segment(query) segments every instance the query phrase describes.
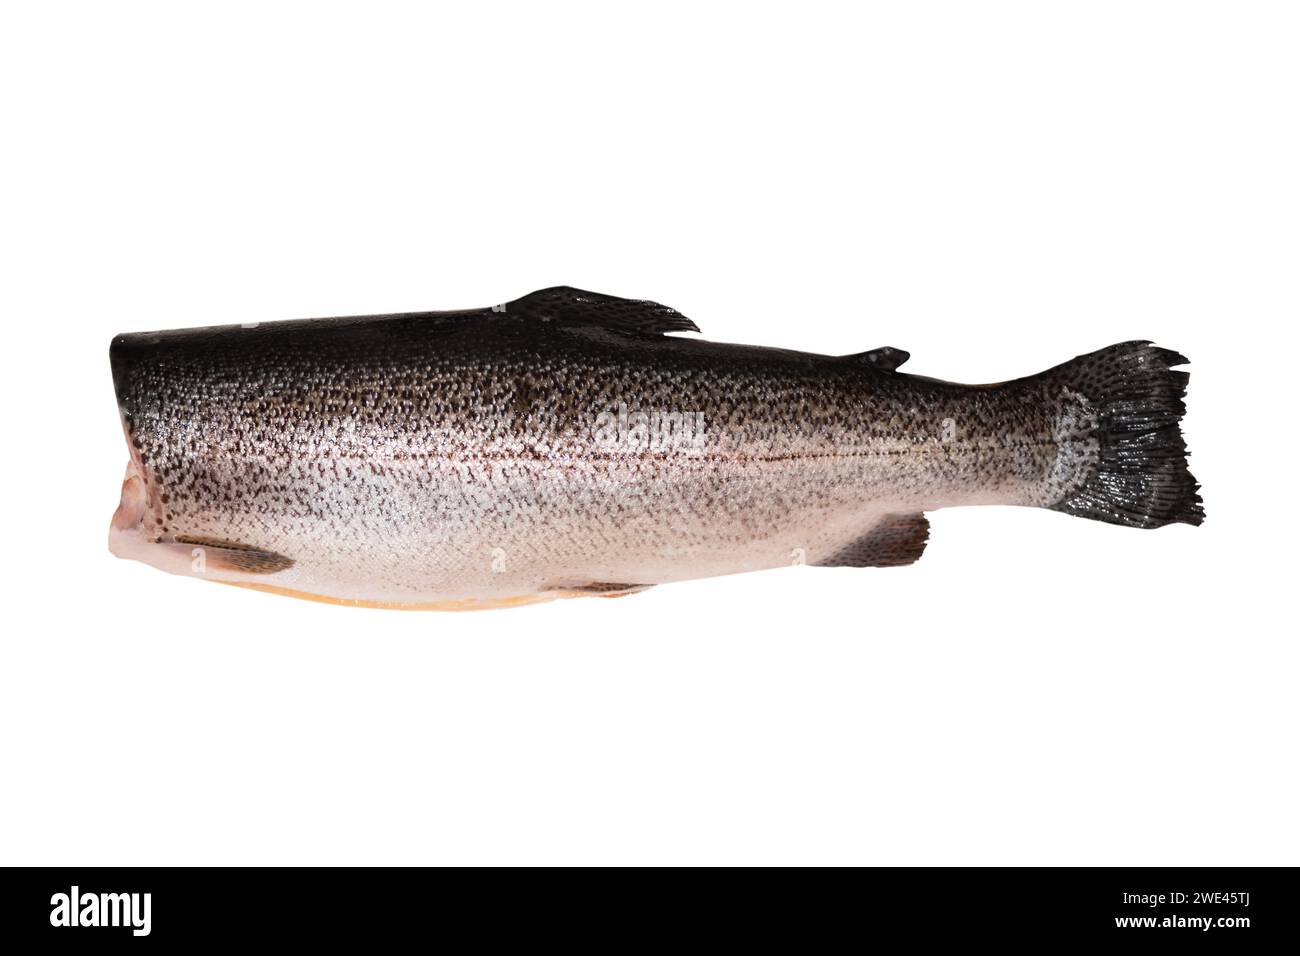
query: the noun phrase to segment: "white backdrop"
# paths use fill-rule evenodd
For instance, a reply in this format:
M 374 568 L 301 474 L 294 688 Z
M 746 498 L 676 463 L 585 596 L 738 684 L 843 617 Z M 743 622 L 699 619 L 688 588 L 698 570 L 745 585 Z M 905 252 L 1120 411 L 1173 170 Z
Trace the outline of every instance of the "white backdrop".
M 32 4 L 0 13 L 3 193 L 6 603 L 0 650 L 0 862 L 49 864 L 366 863 L 800 863 L 1297 864 L 1297 654 L 1292 604 L 1300 191 L 1295 8 L 1264 3 L 577 4 L 402 3 Z M 661 587 L 634 597 L 460 615 L 341 609 L 176 578 L 109 556 L 105 542 L 125 460 L 106 354 L 114 332 L 311 316 L 484 306 L 556 283 L 662 301 L 694 317 L 709 338 L 840 354 L 891 344 L 913 352 L 907 371 L 971 382 L 1016 378 L 1117 341 L 1146 336 L 1193 358 L 1186 432 L 1209 520 L 1145 533 L 1036 510 L 996 508 L 939 511 L 924 559 L 903 570 L 791 569 Z

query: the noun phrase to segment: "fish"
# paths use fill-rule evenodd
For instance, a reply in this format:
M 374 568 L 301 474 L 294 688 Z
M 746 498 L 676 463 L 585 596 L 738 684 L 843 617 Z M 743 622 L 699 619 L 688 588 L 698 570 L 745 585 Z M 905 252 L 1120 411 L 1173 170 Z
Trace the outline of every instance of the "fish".
M 894 346 L 838 356 L 700 340 L 694 322 L 668 306 L 559 286 L 487 308 L 243 324 L 118 335 L 111 342 L 109 363 L 130 458 L 109 535 L 110 552 L 171 573 L 354 607 L 463 610 L 506 607 L 576 596 L 623 597 L 659 584 L 788 566 L 879 568 L 912 565 L 928 545 L 930 511 L 956 506 L 1003 505 L 1043 508 L 1134 529 L 1201 523 L 1205 512 L 1181 432 L 1188 359 L 1143 339 L 1113 345 L 1028 377 L 996 384 L 957 384 L 899 371 L 910 355 Z

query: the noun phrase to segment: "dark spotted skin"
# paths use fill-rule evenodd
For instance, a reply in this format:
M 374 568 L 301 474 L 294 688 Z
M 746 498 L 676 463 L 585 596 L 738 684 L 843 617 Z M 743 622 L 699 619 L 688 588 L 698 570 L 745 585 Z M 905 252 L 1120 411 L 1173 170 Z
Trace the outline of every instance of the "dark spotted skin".
M 832 357 L 666 336 L 695 326 L 667 307 L 563 289 L 545 290 L 496 309 L 302 321 L 118 336 L 110 352 L 119 402 L 149 500 L 140 535 L 160 545 L 206 538 L 266 552 L 290 561 L 265 577 L 294 590 L 355 600 L 398 601 L 489 599 L 544 592 L 557 580 L 617 590 L 672 580 L 832 558 L 868 534 L 882 518 L 951 505 L 993 503 L 1052 506 L 1084 494 L 1103 454 L 1098 402 L 1052 373 L 995 387 L 972 387 L 927 380 L 891 370 L 906 353 L 882 349 L 864 356 Z

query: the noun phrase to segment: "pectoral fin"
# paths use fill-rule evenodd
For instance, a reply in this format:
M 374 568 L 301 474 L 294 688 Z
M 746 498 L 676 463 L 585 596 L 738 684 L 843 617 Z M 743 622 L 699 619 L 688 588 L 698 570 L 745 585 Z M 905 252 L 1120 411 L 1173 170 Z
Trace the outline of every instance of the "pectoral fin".
M 883 567 L 904 566 L 915 562 L 922 554 L 928 539 L 929 525 L 924 513 L 887 514 L 866 533 L 823 560 L 814 563 L 817 567 Z
M 177 535 L 165 545 L 187 551 L 195 562 L 201 562 L 204 569 L 255 574 L 268 574 L 283 570 L 293 565 L 293 559 L 278 553 L 240 543 L 196 536 Z

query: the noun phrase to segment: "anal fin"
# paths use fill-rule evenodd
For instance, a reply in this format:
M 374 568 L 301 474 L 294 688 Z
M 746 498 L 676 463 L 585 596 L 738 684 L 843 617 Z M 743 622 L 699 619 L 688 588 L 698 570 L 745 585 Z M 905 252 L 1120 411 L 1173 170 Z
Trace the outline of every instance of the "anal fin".
M 814 564 L 821 567 L 892 567 L 912 564 L 922 555 L 929 536 L 929 524 L 925 514 L 919 512 L 886 514 L 867 532 L 828 557 Z

